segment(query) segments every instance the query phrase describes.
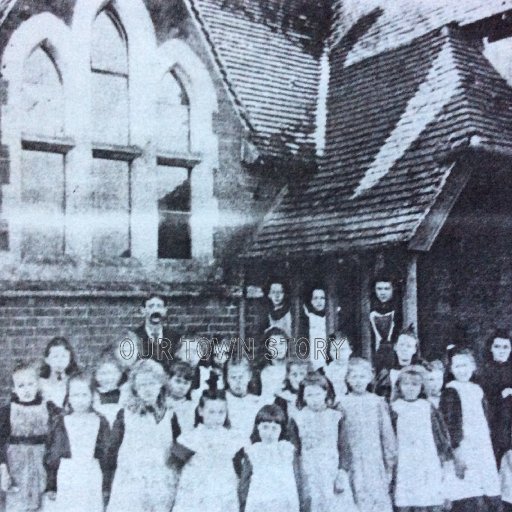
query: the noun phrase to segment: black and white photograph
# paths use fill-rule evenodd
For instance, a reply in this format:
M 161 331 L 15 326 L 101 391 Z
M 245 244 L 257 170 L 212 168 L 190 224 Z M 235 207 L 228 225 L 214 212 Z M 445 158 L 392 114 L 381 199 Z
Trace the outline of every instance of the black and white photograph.
M 0 0 L 0 512 L 512 512 L 512 0 Z

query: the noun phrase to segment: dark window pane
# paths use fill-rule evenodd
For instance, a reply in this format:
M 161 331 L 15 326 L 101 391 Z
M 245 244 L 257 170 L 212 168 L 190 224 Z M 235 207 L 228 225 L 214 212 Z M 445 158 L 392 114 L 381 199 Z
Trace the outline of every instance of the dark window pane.
M 191 258 L 191 241 L 190 234 L 189 215 L 185 214 L 179 214 L 162 211 L 159 211 L 159 218 L 158 247 L 158 257 L 170 259 L 187 259 Z

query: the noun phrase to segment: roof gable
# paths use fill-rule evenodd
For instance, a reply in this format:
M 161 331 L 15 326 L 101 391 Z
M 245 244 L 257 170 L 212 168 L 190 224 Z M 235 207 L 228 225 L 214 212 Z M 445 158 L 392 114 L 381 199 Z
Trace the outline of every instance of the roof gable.
M 332 53 L 332 76 L 330 86 L 325 160 L 314 176 L 288 191 L 266 218 L 251 246 L 250 255 L 315 254 L 324 251 L 334 252 L 408 242 L 413 237 L 454 171 L 453 163 L 458 151 L 472 147 L 512 152 L 512 90 L 493 68 L 477 48 L 454 30 L 444 29 L 435 31 L 408 44 L 345 67 L 346 48 L 341 45 Z

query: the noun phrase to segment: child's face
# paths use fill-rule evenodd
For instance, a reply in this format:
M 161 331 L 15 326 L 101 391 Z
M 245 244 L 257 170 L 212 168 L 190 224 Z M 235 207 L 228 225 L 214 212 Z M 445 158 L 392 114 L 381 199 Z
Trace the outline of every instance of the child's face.
M 110 390 L 115 389 L 118 385 L 122 375 L 120 370 L 114 363 L 110 362 L 105 362 L 98 367 L 96 373 L 96 380 L 100 389 L 105 390 Z
M 373 377 L 371 373 L 366 368 L 358 366 L 351 368 L 346 377 L 348 383 L 353 393 L 358 394 L 363 394 L 366 392 L 367 388 Z
M 188 380 L 182 376 L 178 375 L 174 375 L 169 382 L 169 389 L 171 397 L 177 399 L 181 399 L 185 398 L 191 387 L 192 383 L 190 380 Z
M 347 363 L 352 353 L 349 341 L 345 339 L 336 338 L 330 345 L 329 351 L 329 355 L 333 361 L 341 363 Z
M 451 366 L 451 371 L 454 377 L 457 381 L 464 382 L 468 382 L 471 378 L 475 369 L 475 363 L 470 356 L 463 354 L 453 356 Z
M 198 366 L 201 359 L 201 352 L 202 348 L 198 345 L 198 341 L 195 339 L 189 339 L 181 345 L 179 352 L 179 358 L 194 367 Z
M 294 364 L 290 366 L 288 374 L 288 378 L 290 385 L 294 390 L 298 390 L 301 382 L 306 377 L 308 369 L 307 365 L 303 364 Z
M 162 384 L 160 380 L 156 377 L 148 373 L 142 373 L 135 376 L 134 387 L 136 392 L 142 401 L 148 405 L 155 405 L 162 388 Z
M 70 363 L 71 356 L 69 351 L 63 346 L 53 346 L 50 350 L 47 357 L 45 357 L 45 361 L 51 369 L 52 372 L 61 373 L 65 372 Z
M 92 398 L 91 390 L 87 382 L 82 381 L 78 380 L 75 380 L 70 382 L 68 400 L 73 412 L 80 413 L 86 412 L 90 409 Z
M 375 292 L 378 299 L 381 303 L 385 303 L 390 301 L 393 296 L 393 287 L 392 282 L 380 281 L 375 284 Z
M 401 379 L 399 386 L 403 397 L 406 401 L 412 401 L 416 400 L 419 396 L 421 392 L 422 386 L 422 381 L 421 377 L 417 376 L 409 375 L 404 375 Z
M 429 396 L 439 396 L 441 392 L 443 386 L 444 378 L 444 374 L 442 370 L 437 369 L 428 372 L 426 376 L 425 383 L 426 391 Z
M 304 392 L 304 400 L 308 407 L 314 411 L 319 411 L 325 409 L 327 395 L 327 391 L 318 385 L 310 385 L 305 387 Z
M 406 335 L 401 334 L 398 338 L 394 348 L 395 351 L 401 364 L 410 364 L 412 358 L 416 353 L 417 349 L 416 345 L 416 341 L 413 337 Z
M 203 423 L 206 427 L 211 428 L 221 427 L 224 425 L 227 415 L 227 406 L 225 400 L 214 400 L 206 399 L 204 407 L 200 408 L 199 412 L 203 419 Z
M 244 365 L 237 365 L 229 368 L 227 375 L 227 379 L 229 388 L 233 395 L 240 397 L 246 396 L 248 391 L 248 387 L 251 377 L 251 373 L 248 368 Z
M 287 355 L 288 345 L 288 341 L 286 337 L 282 336 L 275 336 L 270 339 L 270 346 L 275 348 L 271 351 L 271 355 L 274 360 L 279 360 L 281 361 L 285 359 Z
M 284 289 L 282 283 L 272 283 L 268 293 L 268 297 L 272 303 L 275 308 L 279 307 L 283 304 L 284 298 Z
M 326 300 L 325 291 L 321 289 L 315 289 L 312 293 L 311 304 L 315 310 L 319 312 L 323 312 L 325 308 L 326 304 Z
M 214 361 L 217 366 L 222 366 L 229 360 L 231 352 L 229 345 L 229 340 L 223 339 L 218 346 L 213 347 L 214 352 L 213 357 Z
M 260 438 L 262 443 L 269 444 L 278 442 L 281 434 L 281 425 L 275 422 L 260 422 L 257 427 Z
M 25 369 L 14 373 L 12 378 L 13 380 L 13 391 L 21 402 L 27 403 L 33 401 L 36 397 L 37 393 L 39 390 L 39 381 L 36 372 L 30 369 Z
M 512 346 L 511 344 L 511 340 L 506 338 L 494 338 L 491 348 L 491 351 L 494 361 L 502 363 L 507 362 L 510 356 Z

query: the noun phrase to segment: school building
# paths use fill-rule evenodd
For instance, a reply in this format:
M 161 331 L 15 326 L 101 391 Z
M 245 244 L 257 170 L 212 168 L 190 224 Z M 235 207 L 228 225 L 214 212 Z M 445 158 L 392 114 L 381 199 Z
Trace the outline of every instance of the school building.
M 509 245 L 512 138 L 512 44 L 512 1 L 420 2 L 400 9 L 400 2 L 277 0 L 1 0 L 0 11 L 0 388 L 6 397 L 10 370 L 17 358 L 38 357 L 51 337 L 62 334 L 72 340 L 82 364 L 89 364 L 103 347 L 116 342 L 125 330 L 140 323 L 139 302 L 148 292 L 159 291 L 169 302 L 169 324 L 176 329 L 206 334 L 254 335 L 262 299 L 247 292 L 262 286 L 269 272 L 280 272 L 290 280 L 295 318 L 308 280 L 323 279 L 328 293 L 330 327 L 334 328 L 337 308 L 365 353 L 369 353 L 368 299 L 370 278 L 384 265 L 395 268 L 401 279 L 404 320 L 417 325 L 425 356 L 438 355 L 458 327 L 477 346 L 495 324 L 508 325 L 512 307 L 512 263 Z

